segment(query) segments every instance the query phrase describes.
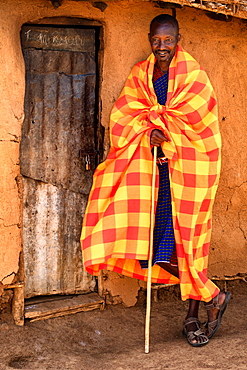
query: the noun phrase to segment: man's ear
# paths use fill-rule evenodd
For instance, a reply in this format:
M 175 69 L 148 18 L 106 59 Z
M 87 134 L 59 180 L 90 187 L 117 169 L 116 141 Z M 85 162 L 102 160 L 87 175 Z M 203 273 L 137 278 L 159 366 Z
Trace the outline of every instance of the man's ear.
M 179 42 L 181 39 L 181 34 L 180 35 L 179 33 L 177 38 Z
M 152 34 L 148 33 L 148 39 L 150 43 L 151 41 L 151 35 Z

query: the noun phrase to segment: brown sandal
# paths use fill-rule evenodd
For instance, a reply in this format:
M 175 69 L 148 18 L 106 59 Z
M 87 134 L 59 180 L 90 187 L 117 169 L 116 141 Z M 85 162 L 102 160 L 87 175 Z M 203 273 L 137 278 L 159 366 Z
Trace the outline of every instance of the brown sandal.
M 186 337 L 188 342 L 191 346 L 196 347 L 202 346 L 207 344 L 209 341 L 208 337 L 207 337 L 200 327 L 201 325 L 200 321 L 197 319 L 199 318 L 191 317 L 187 319 L 186 319 L 183 324 L 184 324 L 183 333 Z M 191 323 L 195 323 L 197 327 L 197 330 L 195 331 L 187 331 L 186 326 L 189 324 L 193 324 Z M 198 341 L 195 343 L 193 343 L 194 340 Z
M 230 300 L 230 296 L 231 296 L 230 292 L 225 292 L 225 299 L 223 303 L 219 305 L 219 294 L 215 297 L 213 298 L 211 302 L 207 303 L 205 303 L 205 308 L 208 310 L 214 309 L 218 309 L 219 310 L 218 315 L 216 320 L 212 321 L 211 322 L 207 321 L 205 326 L 207 330 L 207 335 L 209 339 L 213 337 L 218 330 L 220 326 L 223 315 Z

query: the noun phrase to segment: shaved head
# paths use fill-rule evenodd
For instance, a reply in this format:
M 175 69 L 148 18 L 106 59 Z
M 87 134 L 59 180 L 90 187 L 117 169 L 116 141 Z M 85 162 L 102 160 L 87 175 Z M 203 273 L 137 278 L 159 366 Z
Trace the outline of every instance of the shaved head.
M 177 35 L 179 32 L 179 26 L 177 20 L 173 16 L 166 14 L 160 14 L 153 19 L 150 24 L 150 34 L 152 34 L 152 30 L 154 26 L 154 25 L 159 24 L 169 24 L 173 26 L 177 31 Z

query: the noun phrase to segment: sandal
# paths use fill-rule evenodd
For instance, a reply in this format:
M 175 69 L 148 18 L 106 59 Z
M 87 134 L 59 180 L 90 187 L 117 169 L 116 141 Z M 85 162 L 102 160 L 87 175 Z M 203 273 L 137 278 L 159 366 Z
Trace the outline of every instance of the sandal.
M 189 317 L 191 318 L 186 319 L 183 324 L 184 324 L 183 333 L 186 337 L 188 342 L 191 346 L 196 347 L 202 346 L 207 344 L 209 341 L 208 337 L 207 337 L 200 327 L 202 325 L 201 324 L 198 318 L 193 317 Z M 186 326 L 193 323 L 195 323 L 197 327 L 197 330 L 195 331 L 187 331 Z M 192 342 L 196 340 L 198 342 L 194 343 Z
M 214 309 L 218 309 L 219 310 L 217 319 L 211 322 L 207 321 L 205 324 L 205 326 L 207 330 L 207 335 L 209 339 L 213 337 L 218 330 L 220 326 L 223 315 L 230 300 L 230 296 L 231 296 L 230 292 L 225 292 L 225 299 L 223 303 L 219 305 L 219 294 L 215 297 L 214 297 L 210 303 L 205 303 L 205 308 L 208 310 Z

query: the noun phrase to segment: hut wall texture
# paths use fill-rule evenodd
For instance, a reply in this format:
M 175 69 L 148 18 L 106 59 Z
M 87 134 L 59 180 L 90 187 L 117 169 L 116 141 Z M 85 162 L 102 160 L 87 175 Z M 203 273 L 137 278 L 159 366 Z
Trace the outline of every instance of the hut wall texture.
M 104 51 L 101 93 L 102 109 L 102 124 L 106 129 L 105 149 L 108 149 L 108 135 L 109 113 L 134 63 L 145 58 L 150 52 L 147 36 L 150 20 L 158 14 L 167 12 L 171 14 L 171 10 L 155 8 L 151 2 L 138 0 L 106 1 L 107 7 L 104 12 L 92 6 L 90 2 L 64 0 L 62 6 L 55 9 L 49 0 L 20 0 L 14 2 L 10 0 L 2 0 L 0 4 L 0 17 L 1 21 L 0 34 L 0 85 L 1 102 L 0 109 L 0 265 L 0 283 L 7 284 L 12 283 L 18 270 L 19 256 L 22 243 L 22 214 L 21 203 L 22 194 L 19 161 L 19 150 L 21 130 L 24 115 L 23 108 L 25 85 L 25 72 L 19 34 L 22 24 L 29 22 L 36 22 L 45 17 L 75 17 L 101 21 L 104 28 Z M 231 22 L 224 22 L 210 19 L 203 11 L 189 8 L 177 9 L 177 17 L 180 24 L 182 37 L 181 45 L 196 58 L 207 71 L 218 96 L 220 125 L 223 138 L 223 157 L 222 174 L 215 204 L 209 274 L 221 277 L 247 272 L 247 240 L 247 163 L 246 158 L 247 144 L 246 121 L 247 49 L 245 44 L 247 37 L 247 24 L 236 18 Z M 121 296 L 120 301 L 124 301 L 128 305 L 134 304 L 139 286 L 138 282 L 125 278 L 116 284 L 116 277 L 111 273 L 105 284 L 108 290 L 114 290 L 114 296 Z

